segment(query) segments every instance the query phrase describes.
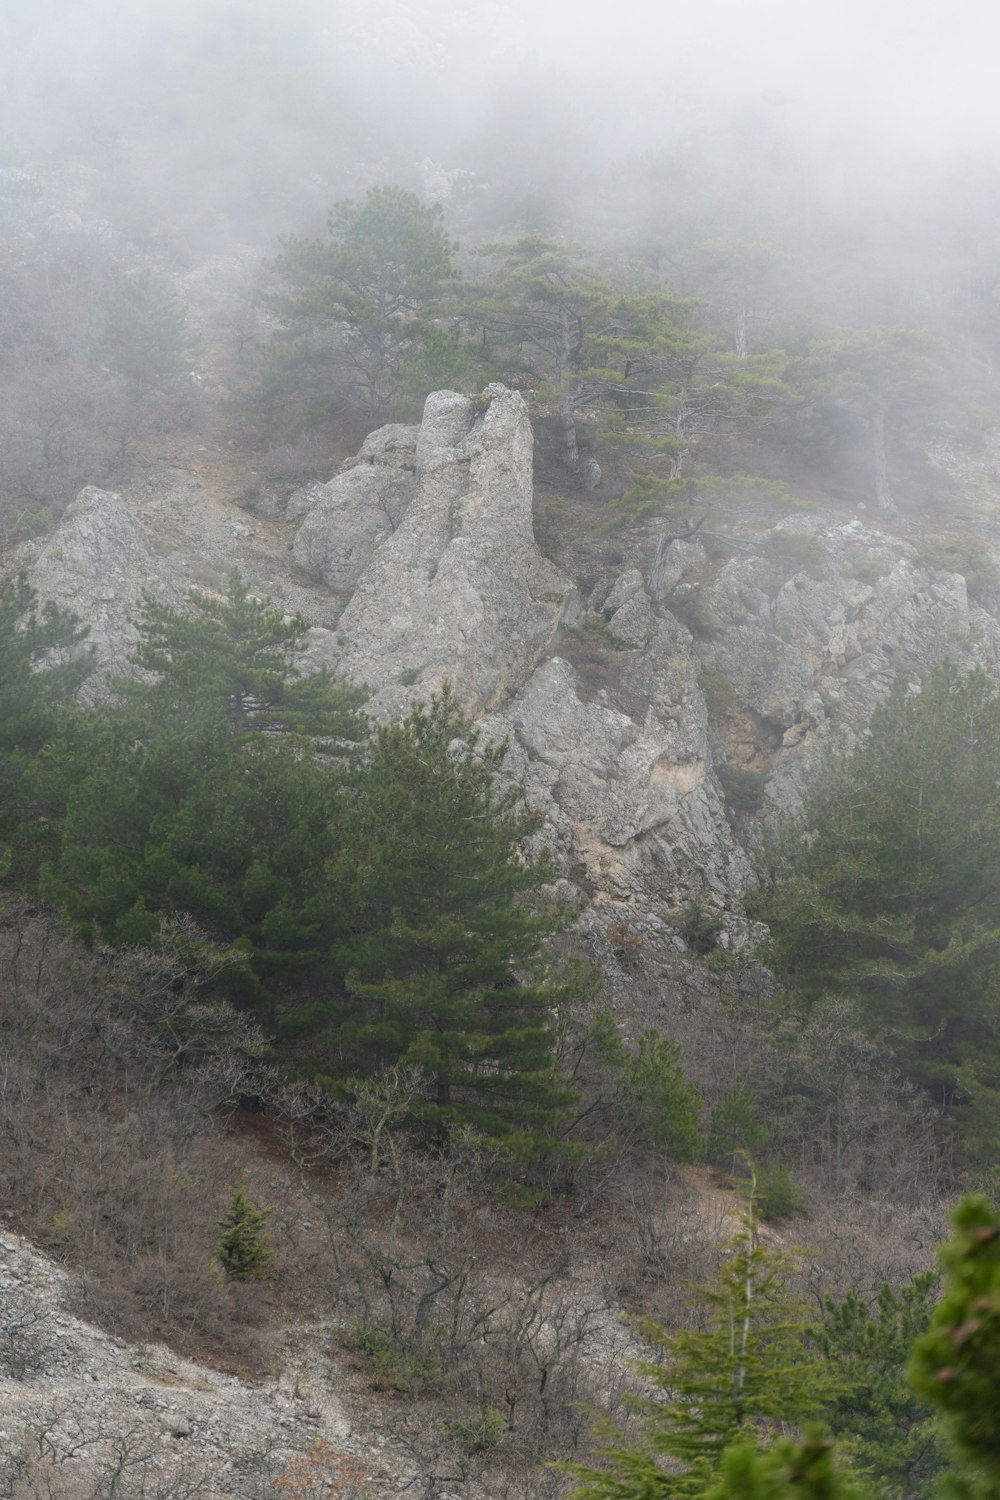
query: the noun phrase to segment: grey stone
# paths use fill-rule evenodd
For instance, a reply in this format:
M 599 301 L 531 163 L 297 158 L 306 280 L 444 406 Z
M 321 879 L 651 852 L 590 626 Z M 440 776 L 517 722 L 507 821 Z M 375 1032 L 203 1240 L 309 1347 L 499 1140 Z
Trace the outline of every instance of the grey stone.
M 184 597 L 151 545 L 141 522 L 119 494 L 90 487 L 83 489 L 67 509 L 57 530 L 38 550 L 28 570 L 28 581 L 41 597 L 69 609 L 90 627 L 89 643 L 94 646 L 97 668 L 80 693 L 84 702 L 95 702 L 106 696 L 109 677 L 134 675 L 130 654 L 139 636 L 133 620 L 145 591 L 176 608 L 180 606 Z
M 532 531 L 532 433 L 522 396 L 496 384 L 486 390 L 487 407 L 450 391 L 429 396 L 416 444 L 415 493 L 397 528 L 376 550 L 339 622 L 340 647 L 335 666 L 347 679 L 374 689 L 374 713 L 391 716 L 450 681 L 463 704 L 475 712 L 489 711 L 516 690 L 551 645 L 561 625 L 578 605 L 574 585 L 537 550 Z
M 292 543 L 292 556 L 299 566 L 337 592 L 351 593 L 380 545 L 395 532 L 415 491 L 414 475 L 400 467 L 373 463 L 352 467 L 323 486 L 312 486 L 308 492 L 309 508 Z

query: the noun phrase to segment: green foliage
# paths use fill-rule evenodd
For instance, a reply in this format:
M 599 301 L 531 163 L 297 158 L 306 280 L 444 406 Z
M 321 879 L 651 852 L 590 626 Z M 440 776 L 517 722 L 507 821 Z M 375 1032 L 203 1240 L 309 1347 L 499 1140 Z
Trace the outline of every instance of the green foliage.
M 705 956 L 714 951 L 717 946 L 723 924 L 722 913 L 708 909 L 695 899 L 685 908 L 679 928 L 681 935 L 688 946 L 693 952 L 701 956 Z
M 819 1345 L 845 1383 L 825 1414 L 832 1431 L 860 1470 L 877 1484 L 878 1494 L 886 1500 L 930 1500 L 947 1458 L 930 1406 L 915 1395 L 906 1382 L 906 1367 L 915 1339 L 927 1332 L 937 1288 L 937 1275 L 926 1271 L 896 1293 L 884 1283 L 873 1308 L 851 1291 L 840 1301 L 827 1297 Z
M 900 685 L 873 718 L 869 739 L 849 757 L 828 764 L 809 793 L 803 818 L 791 826 L 773 858 L 770 879 L 750 899 L 751 914 L 770 925 L 768 960 L 812 1002 L 829 993 L 851 996 L 868 1031 L 889 1041 L 909 1075 L 945 1100 L 961 1122 L 970 1155 L 996 1154 L 995 1102 L 1000 1078 L 1000 1020 L 995 979 L 1000 952 L 995 893 L 1000 872 L 1000 794 L 992 751 L 1000 736 L 1000 701 L 993 683 L 980 671 L 963 676 L 946 664 L 915 694 Z
M 431 321 L 443 311 L 442 297 L 458 276 L 440 208 L 424 206 L 414 194 L 392 186 L 372 188 L 362 200 L 338 203 L 330 213 L 328 241 L 289 237 L 270 268 L 281 286 L 263 299 L 282 327 L 274 348 L 284 354 L 288 381 L 294 381 L 296 361 L 308 369 L 325 360 L 322 339 L 333 329 L 340 337 L 336 345 L 325 349 L 325 358 L 374 425 L 385 418 L 394 395 L 405 389 L 410 400 L 422 395 L 463 358 L 459 344 Z
M 856 329 L 837 338 L 815 341 L 800 368 L 801 390 L 807 398 L 813 435 L 810 455 L 814 465 L 843 465 L 845 453 L 859 459 L 866 493 L 880 510 L 893 510 L 894 502 L 889 470 L 891 459 L 907 435 L 927 412 L 934 389 L 936 342 L 918 329 L 878 326 Z
M 789 508 L 793 502 L 789 491 L 783 484 L 750 474 L 720 475 L 679 472 L 665 475 L 653 473 L 639 473 L 631 475 L 629 487 L 608 506 L 608 518 L 597 531 L 602 536 L 661 517 L 677 521 L 690 516 L 694 505 L 709 507 L 720 502 L 730 505 L 738 503 Z M 675 470 L 682 461 L 691 461 L 693 441 L 686 447 L 662 438 L 657 447 L 663 457 L 674 462 L 669 466 Z
M 1000 587 L 1000 570 L 990 559 L 980 540 L 969 536 L 927 537 L 921 540 L 918 551 L 918 560 L 924 566 L 961 574 L 965 579 L 970 597 L 978 602 L 989 604 Z
M 161 912 L 186 911 L 231 953 L 219 980 L 233 997 L 267 1005 L 272 1016 L 283 991 L 324 966 L 337 929 L 337 901 L 326 871 L 337 850 L 337 809 L 345 768 L 333 752 L 361 737 L 366 726 L 356 711 L 357 696 L 334 688 L 325 676 L 297 677 L 294 659 L 305 625 L 250 599 L 244 584 L 235 576 L 224 601 L 195 597 L 191 616 L 146 600 L 135 661 L 159 677 L 126 685 L 121 702 L 87 717 L 65 769 L 70 789 L 57 847 L 44 879 L 44 891 L 86 932 L 97 930 L 114 944 L 154 941 Z
M 1000 1492 L 1000 1344 L 1000 1219 L 980 1196 L 966 1197 L 953 1215 L 956 1234 L 939 1252 L 945 1288 L 927 1330 L 914 1344 L 909 1374 L 913 1389 L 939 1412 L 958 1469 L 946 1493 L 967 1500 L 986 1500 Z
M 439 1132 L 465 1122 L 510 1145 L 562 1115 L 573 1096 L 553 1064 L 556 1013 L 578 988 L 575 979 L 560 980 L 550 975 L 542 940 L 561 925 L 560 917 L 526 901 L 552 874 L 547 860 L 525 860 L 520 846 L 537 821 L 523 806 L 519 788 L 499 785 L 506 746 L 484 743 L 448 689 L 412 712 L 402 724 L 381 726 L 344 812 L 345 856 L 337 874 L 351 906 L 353 934 L 345 949 L 349 988 L 359 1005 L 345 1020 L 340 1040 L 350 1036 L 376 1069 L 402 1063 L 432 1078 L 435 1096 L 424 1104 L 425 1117 Z
M 826 549 L 819 538 L 803 533 L 777 529 L 770 532 L 765 543 L 765 553 L 783 572 L 790 569 L 796 572 L 804 572 L 814 579 L 821 580 L 825 575 Z
M 92 669 L 92 651 L 81 648 L 89 632 L 74 616 L 49 600 L 39 611 L 36 594 L 22 574 L 0 594 L 0 753 L 39 750 L 53 734 L 59 710 L 70 702 Z
M 256 1207 L 247 1197 L 245 1187 L 241 1185 L 234 1189 L 229 1209 L 219 1226 L 222 1231 L 216 1250 L 216 1257 L 228 1279 L 240 1281 L 260 1280 L 266 1278 L 274 1253 L 267 1235 L 267 1221 L 273 1209 Z
M 633 1051 L 624 1044 L 610 1014 L 602 1011 L 593 1022 L 590 1041 L 600 1061 L 603 1087 L 613 1087 L 612 1109 L 618 1140 L 665 1153 L 671 1160 L 693 1162 L 701 1159 L 705 1148 L 701 1131 L 701 1100 L 695 1088 L 685 1079 L 680 1062 L 680 1049 L 651 1027 L 642 1032 Z
M 739 706 L 736 691 L 729 677 L 718 668 L 711 666 L 703 667 L 699 675 L 699 684 L 704 695 L 709 716 L 716 719 L 728 717 L 736 713 Z
M 119 687 L 136 701 L 144 702 L 154 715 L 188 720 L 218 716 L 234 734 L 281 731 L 302 734 L 338 746 L 362 738 L 365 726 L 358 713 L 364 694 L 334 685 L 325 671 L 302 677 L 294 664 L 308 630 L 307 622 L 252 597 L 245 581 L 234 571 L 223 599 L 193 592 L 183 613 L 146 594 L 137 622 L 141 637 L 134 654 L 135 664 L 158 677 L 156 684 L 122 682 Z
M 352 1329 L 347 1339 L 348 1346 L 365 1354 L 371 1362 L 374 1388 L 413 1397 L 439 1395 L 448 1384 L 447 1375 L 436 1355 L 417 1341 L 389 1333 L 373 1323 L 363 1322 Z
M 96 344 L 96 356 L 111 370 L 122 377 L 130 389 L 143 396 L 163 389 L 188 369 L 195 342 L 185 329 L 186 313 L 175 294 L 149 271 L 121 275 L 106 297 Z
M 59 769 L 67 752 L 59 747 L 71 732 L 76 692 L 92 669 L 92 653 L 84 644 L 87 634 L 73 615 L 49 602 L 39 610 L 36 595 L 21 575 L 0 594 L 0 844 L 7 845 L 7 872 L 20 879 L 31 876 L 42 850 L 53 838 L 53 825 L 64 805 L 63 778 Z
M 768 1145 L 769 1133 L 759 1118 L 758 1105 L 753 1092 L 745 1082 L 736 1082 L 722 1097 L 711 1113 L 708 1130 L 706 1148 L 709 1160 L 722 1164 L 728 1159 L 735 1170 L 737 1157 L 755 1159 Z
M 752 1194 L 741 1227 L 716 1281 L 699 1292 L 707 1317 L 707 1327 L 671 1333 L 648 1321 L 644 1333 L 664 1349 L 664 1362 L 639 1366 L 661 1392 L 661 1399 L 644 1402 L 645 1430 L 641 1445 L 629 1445 L 612 1432 L 603 1435 L 612 1440 L 600 1450 L 604 1469 L 567 1466 L 581 1482 L 575 1492 L 579 1500 L 650 1500 L 658 1496 L 701 1497 L 718 1474 L 727 1446 L 748 1433 L 760 1433 L 775 1423 L 796 1424 L 818 1413 L 837 1387 L 828 1367 L 809 1351 L 807 1341 L 813 1327 L 804 1309 L 789 1292 L 787 1282 L 793 1263 L 782 1253 L 758 1240 Z M 664 1457 L 684 1466 L 683 1472 L 667 1475 L 659 1463 Z
M 449 1424 L 448 1430 L 450 1435 L 471 1453 L 483 1453 L 492 1451 L 500 1446 L 508 1432 L 508 1422 L 504 1413 L 497 1408 L 486 1406 L 475 1416 L 457 1419 Z
M 788 1168 L 776 1162 L 763 1162 L 756 1169 L 760 1216 L 766 1222 L 773 1222 L 795 1216 L 806 1212 L 806 1203 L 802 1192 L 796 1185 Z
M 733 814 L 748 815 L 758 812 L 763 804 L 765 796 L 766 774 L 727 763 L 723 763 L 715 769 L 724 794 L 727 806 Z
M 702 1493 L 702 1500 L 882 1500 L 881 1491 L 877 1496 L 855 1477 L 839 1466 L 832 1441 L 820 1429 L 810 1428 L 802 1441 L 782 1440 L 762 1452 L 753 1441 L 743 1440 L 733 1443 L 722 1454 L 717 1479 Z

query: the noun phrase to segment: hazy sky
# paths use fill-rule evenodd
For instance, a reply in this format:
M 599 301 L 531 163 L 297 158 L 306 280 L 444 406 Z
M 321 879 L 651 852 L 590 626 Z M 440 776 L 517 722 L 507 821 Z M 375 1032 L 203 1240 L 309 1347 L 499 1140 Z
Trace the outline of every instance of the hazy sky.
M 655 115 L 762 98 L 827 132 L 855 125 L 935 149 L 940 142 L 975 134 L 1000 135 L 1000 107 L 996 79 L 1000 42 L 999 0 L 823 0 L 601 0 L 371 0 L 144 0 L 3 0 L 0 10 L 5 72 L 21 98 L 34 87 L 40 96 L 67 75 L 98 89 L 121 68 L 139 66 L 172 35 L 225 52 L 228 32 L 259 28 L 263 36 L 283 35 L 316 63 L 325 58 L 332 75 L 349 65 L 377 89 L 403 74 L 433 76 L 437 92 L 451 79 L 456 97 L 463 98 L 462 67 L 479 81 L 525 57 L 586 80 L 594 87 L 594 108 L 625 98 Z
M 92 115 L 96 132 L 201 134 L 215 144 L 226 135 L 227 162 L 246 140 L 250 152 L 308 158 L 295 134 L 298 124 L 327 130 L 335 152 L 337 108 L 377 142 L 374 157 L 392 141 L 445 162 L 482 128 L 503 131 L 503 107 L 522 108 L 516 79 L 530 76 L 532 94 L 570 100 L 579 118 L 555 117 L 540 129 L 573 133 L 580 120 L 609 155 L 664 146 L 690 126 L 721 121 L 750 106 L 841 174 L 852 158 L 878 176 L 904 157 L 909 175 L 968 151 L 1000 155 L 1000 0 L 786 0 L 420 0 L 0 0 L 0 117 L 9 138 L 83 140 Z

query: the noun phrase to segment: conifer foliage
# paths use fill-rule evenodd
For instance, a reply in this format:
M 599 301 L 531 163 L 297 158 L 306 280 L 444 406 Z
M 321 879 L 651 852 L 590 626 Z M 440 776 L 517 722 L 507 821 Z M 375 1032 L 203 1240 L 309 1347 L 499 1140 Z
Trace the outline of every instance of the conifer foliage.
M 1000 1240 L 1000 1218 L 982 1197 L 966 1197 L 954 1214 L 955 1237 L 941 1248 L 940 1257 L 946 1285 L 929 1330 L 915 1342 L 910 1369 L 910 1384 L 940 1412 L 957 1468 L 948 1492 L 958 1500 L 986 1500 L 1000 1493 Z
M 946 663 L 915 693 L 902 682 L 872 720 L 870 738 L 853 754 L 826 767 L 807 799 L 804 817 L 789 828 L 767 880 L 751 898 L 751 910 L 771 928 L 767 958 L 812 1003 L 831 995 L 852 997 L 864 1026 L 890 1044 L 907 1072 L 949 1106 L 960 1121 L 969 1158 L 990 1161 L 996 1156 L 996 1103 L 1000 1095 L 1000 1021 L 995 978 L 1000 951 L 996 893 L 1000 870 L 1000 791 L 994 755 L 1000 732 L 1000 700 L 994 683 L 981 671 L 964 674 Z
M 713 1284 L 699 1291 L 709 1317 L 706 1328 L 671 1333 L 651 1321 L 644 1324 L 645 1335 L 664 1349 L 664 1361 L 639 1366 L 663 1395 L 645 1403 L 645 1439 L 637 1446 L 613 1439 L 602 1451 L 606 1469 L 573 1469 L 583 1481 L 575 1493 L 579 1500 L 653 1500 L 656 1496 L 701 1497 L 717 1472 L 725 1450 L 736 1441 L 751 1439 L 771 1422 L 799 1423 L 819 1414 L 835 1387 L 829 1369 L 808 1344 L 811 1323 L 805 1308 L 797 1302 L 787 1283 L 793 1262 L 758 1237 L 754 1193 L 750 1192 L 740 1229 L 731 1242 L 731 1253 Z M 683 1467 L 683 1472 L 665 1473 L 663 1458 Z
M 245 1186 L 241 1184 L 234 1189 L 229 1210 L 220 1223 L 221 1234 L 215 1255 L 227 1277 L 238 1281 L 261 1280 L 267 1276 L 274 1253 L 268 1238 L 266 1226 L 272 1210 L 254 1205 L 248 1198 Z
M 519 787 L 498 784 L 506 747 L 484 743 L 448 688 L 427 705 L 414 708 L 402 724 L 382 726 L 376 735 L 347 818 L 345 847 L 352 867 L 342 872 L 343 887 L 353 891 L 355 934 L 348 946 L 350 990 L 359 1004 L 352 1023 L 358 1041 L 378 1070 L 402 1062 L 433 1080 L 426 1113 L 439 1129 L 466 1120 L 494 1135 L 536 1126 L 562 1109 L 571 1098 L 552 1067 L 556 1013 L 574 989 L 550 975 L 541 940 L 565 921 L 526 900 L 552 875 L 548 860 L 522 858 L 521 844 L 537 822 L 524 808 Z

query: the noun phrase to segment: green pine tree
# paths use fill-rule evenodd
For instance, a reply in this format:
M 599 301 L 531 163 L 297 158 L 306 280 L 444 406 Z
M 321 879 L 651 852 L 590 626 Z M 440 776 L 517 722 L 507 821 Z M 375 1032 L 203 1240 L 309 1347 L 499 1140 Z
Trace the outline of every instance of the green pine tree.
M 482 742 L 448 688 L 427 705 L 415 708 L 403 723 L 380 728 L 345 812 L 345 860 L 336 881 L 352 892 L 354 935 L 344 954 L 356 1007 L 347 1027 L 376 1072 L 400 1063 L 418 1068 L 433 1082 L 425 1116 L 441 1132 L 462 1120 L 510 1143 L 520 1129 L 532 1133 L 561 1114 L 573 1097 L 554 1065 L 556 1013 L 574 991 L 574 982 L 554 979 L 542 940 L 561 925 L 561 919 L 527 900 L 552 874 L 548 861 L 524 858 L 522 843 L 537 822 L 523 807 L 519 789 L 498 784 L 506 747 Z
M 69 765 L 73 753 L 66 743 L 72 733 L 76 692 L 92 670 L 92 652 L 85 644 L 87 631 L 72 614 L 49 601 L 39 609 L 35 592 L 22 574 L 0 594 L 0 848 L 6 847 L 5 868 L 17 881 L 34 880 L 38 859 L 54 837 L 66 802 Z
M 261 1280 L 267 1276 L 274 1254 L 267 1233 L 267 1221 L 274 1210 L 255 1206 L 248 1198 L 243 1184 L 233 1190 L 229 1211 L 219 1223 L 222 1233 L 216 1247 L 216 1257 L 227 1277 L 238 1281 Z
M 840 1302 L 828 1297 L 818 1343 L 844 1385 L 824 1415 L 832 1430 L 859 1469 L 876 1483 L 879 1496 L 887 1500 L 927 1500 L 936 1492 L 936 1480 L 946 1462 L 946 1453 L 929 1404 L 919 1399 L 906 1383 L 906 1369 L 914 1339 L 927 1331 L 938 1283 L 934 1272 L 921 1273 L 898 1292 L 883 1284 L 873 1310 L 852 1291 Z
M 178 611 L 146 594 L 137 621 L 141 636 L 134 653 L 135 664 L 157 677 L 156 683 L 121 683 L 133 700 L 146 702 L 154 713 L 190 719 L 212 713 L 223 715 L 231 731 L 238 735 L 251 730 L 294 732 L 341 745 L 362 738 L 366 729 L 358 710 L 365 697 L 361 692 L 336 686 L 324 671 L 302 676 L 295 665 L 309 628 L 306 621 L 253 597 L 245 580 L 234 571 L 223 598 L 192 592 L 186 611 Z
M 982 1197 L 966 1197 L 953 1215 L 956 1235 L 939 1251 L 945 1292 L 936 1306 L 930 1329 L 916 1340 L 908 1374 L 914 1391 L 938 1411 L 955 1463 L 955 1472 L 950 1476 L 944 1492 L 958 1500 L 992 1500 L 1000 1491 L 1000 1218 Z
M 288 237 L 270 269 L 281 286 L 264 297 L 269 310 L 283 326 L 270 351 L 272 365 L 281 367 L 290 386 L 309 382 L 317 387 L 309 394 L 314 409 L 332 405 L 332 386 L 339 382 L 363 408 L 372 426 L 386 419 L 404 367 L 417 371 L 420 350 L 451 284 L 458 279 L 452 245 L 444 229 L 442 211 L 397 186 L 373 187 L 362 200 L 337 203 L 330 215 L 327 241 Z
M 0 754 L 16 751 L 37 752 L 52 736 L 59 711 L 73 700 L 78 689 L 93 669 L 92 650 L 84 645 L 89 632 L 72 613 L 49 601 L 39 610 L 36 593 L 22 574 L 0 593 Z
M 796 1425 L 820 1413 L 837 1388 L 829 1367 L 809 1349 L 812 1322 L 787 1287 L 793 1263 L 781 1252 L 759 1241 L 752 1190 L 740 1229 L 716 1281 L 698 1292 L 709 1318 L 705 1329 L 670 1333 L 651 1321 L 643 1325 L 646 1335 L 664 1349 L 663 1362 L 639 1366 L 663 1395 L 644 1403 L 645 1429 L 641 1443 L 631 1444 L 612 1432 L 601 1451 L 604 1469 L 568 1466 L 581 1482 L 575 1492 L 576 1500 L 656 1500 L 660 1497 L 701 1497 L 718 1475 L 725 1451 L 734 1443 L 778 1423 Z
M 356 707 L 360 695 L 334 687 L 324 675 L 298 677 L 294 660 L 306 625 L 250 598 L 244 582 L 234 576 L 225 600 L 196 596 L 189 616 L 147 599 L 139 623 L 142 634 L 134 659 L 155 679 L 124 684 L 121 701 L 89 716 L 80 734 L 74 787 L 44 884 L 45 893 L 86 932 L 116 943 L 154 940 L 162 914 L 189 912 L 215 940 L 230 950 L 231 963 L 220 971 L 219 981 L 233 997 L 259 1006 L 273 1023 L 307 982 L 321 989 L 331 946 L 339 929 L 339 900 L 326 871 L 339 852 L 337 825 L 346 768 L 343 759 L 367 728 Z
M 832 994 L 853 999 L 862 1025 L 889 1044 L 910 1076 L 944 1099 L 961 1122 L 970 1158 L 993 1159 L 997 1140 L 995 1105 L 1000 1087 L 1000 1013 L 995 979 L 1000 958 L 1000 929 L 995 896 L 1000 874 L 1000 789 L 995 770 L 995 747 L 1000 737 L 1000 699 L 995 684 L 979 670 L 964 676 L 946 664 L 915 694 L 901 683 L 872 719 L 869 738 L 852 754 L 827 766 L 807 796 L 804 816 L 790 826 L 771 863 L 770 877 L 749 899 L 751 913 L 770 927 L 766 959 L 812 1003 Z
M 729 1445 L 722 1454 L 717 1477 L 703 1493 L 702 1500 L 883 1500 L 882 1491 L 874 1492 L 840 1463 L 832 1440 L 817 1429 L 812 1431 L 801 1441 L 782 1440 L 763 1450 L 753 1441 L 741 1440 Z
M 121 275 L 106 297 L 96 343 L 97 358 L 125 380 L 130 389 L 140 396 L 161 390 L 182 374 L 189 366 L 195 340 L 185 330 L 186 313 L 181 303 L 168 286 L 148 271 Z

